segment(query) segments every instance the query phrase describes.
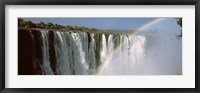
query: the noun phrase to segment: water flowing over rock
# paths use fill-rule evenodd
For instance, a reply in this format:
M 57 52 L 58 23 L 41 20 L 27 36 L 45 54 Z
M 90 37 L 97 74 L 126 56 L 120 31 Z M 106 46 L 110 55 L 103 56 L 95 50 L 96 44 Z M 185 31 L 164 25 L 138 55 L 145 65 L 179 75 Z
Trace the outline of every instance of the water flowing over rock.
M 182 58 L 181 53 L 181 48 L 176 48 L 181 46 L 181 42 L 177 39 L 173 38 L 173 34 L 165 35 L 167 34 L 159 34 L 159 38 L 154 36 L 160 31 L 156 31 L 152 36 L 151 32 L 153 31 L 138 33 L 140 34 L 133 35 L 117 33 L 86 32 L 80 31 L 63 31 L 43 30 L 40 29 L 36 30 L 19 30 L 18 44 L 19 54 L 19 68 L 18 66 L 19 75 L 90 75 L 103 74 L 107 75 L 140 74 L 181 74 L 181 64 Z M 170 69 L 170 66 L 173 62 L 175 63 L 171 67 L 174 71 L 168 70 L 166 69 Z M 158 65 L 160 61 L 164 61 L 163 65 Z M 158 54 L 154 57 L 154 52 Z M 164 39 L 166 44 L 162 43 Z M 169 68 L 164 68 L 165 65 Z M 163 67 L 163 70 L 159 69 Z M 171 58 L 174 60 L 169 60 Z M 147 65 L 147 64 L 151 66 L 149 67 Z M 152 66 L 153 64 L 157 66 Z

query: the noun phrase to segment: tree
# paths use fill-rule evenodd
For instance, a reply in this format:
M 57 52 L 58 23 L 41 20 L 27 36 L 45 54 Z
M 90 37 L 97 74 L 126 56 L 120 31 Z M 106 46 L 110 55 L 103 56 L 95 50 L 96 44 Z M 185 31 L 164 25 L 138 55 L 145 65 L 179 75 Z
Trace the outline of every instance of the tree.
M 177 20 L 177 24 L 182 28 L 182 18 L 178 18 Z
M 36 24 L 34 24 L 34 23 L 30 21 L 26 21 L 26 26 L 28 26 L 28 28 L 36 28 Z
M 22 18 L 18 18 L 18 26 L 21 27 L 22 27 L 22 22 L 24 22 L 24 21 Z
M 42 28 L 47 29 L 51 28 L 47 25 L 46 25 Z
M 48 22 L 47 25 L 49 28 L 50 29 L 54 28 L 53 27 L 53 23 Z
M 177 22 L 177 23 L 181 28 L 181 34 L 176 36 L 180 39 L 181 37 L 182 39 L 182 18 L 176 18 Z

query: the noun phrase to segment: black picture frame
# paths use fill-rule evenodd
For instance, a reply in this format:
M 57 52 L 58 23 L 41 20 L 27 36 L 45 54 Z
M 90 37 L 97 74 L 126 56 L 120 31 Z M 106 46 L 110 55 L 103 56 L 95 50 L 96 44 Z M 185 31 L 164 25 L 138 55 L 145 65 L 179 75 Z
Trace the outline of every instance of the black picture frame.
M 102 92 L 107 93 L 113 92 L 122 93 L 130 93 L 134 92 L 139 93 L 149 93 L 147 92 L 154 93 L 199 93 L 200 91 L 199 83 L 200 73 L 199 56 L 198 58 L 199 50 L 199 37 L 200 25 L 200 0 L 108 0 L 58 0 L 28 0 L 30 1 L 24 0 L 1 0 L 0 3 L 0 16 L 1 14 L 0 23 L 0 73 L 0 89 L 1 93 L 35 93 L 33 92 L 42 93 L 68 93 L 72 93 L 81 92 L 86 93 L 90 92 L 91 93 L 95 92 L 98 93 Z M 104 88 L 95 88 L 91 89 L 85 88 L 72 88 L 74 89 L 68 88 L 64 88 L 66 89 L 60 88 L 27 88 L 29 89 L 22 88 L 16 89 L 18 88 L 5 88 L 5 56 L 5 41 L 5 6 L 7 5 L 195 5 L 195 56 L 195 88 L 138 88 L 116 88 L 112 89 L 108 88 L 102 89 Z

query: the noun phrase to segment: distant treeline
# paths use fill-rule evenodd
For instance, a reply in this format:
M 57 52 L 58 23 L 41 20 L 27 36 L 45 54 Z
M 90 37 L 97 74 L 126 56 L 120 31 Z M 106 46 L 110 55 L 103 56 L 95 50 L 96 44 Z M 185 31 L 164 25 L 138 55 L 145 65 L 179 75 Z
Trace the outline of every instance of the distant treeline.
M 54 24 L 50 22 L 46 23 L 42 22 L 38 23 L 34 23 L 31 21 L 25 21 L 24 19 L 20 18 L 18 18 L 18 27 L 21 28 L 34 28 L 49 29 L 60 29 L 71 30 L 75 30 L 86 31 L 84 30 L 91 31 L 89 30 L 93 31 L 97 31 L 99 30 L 95 28 L 91 28 L 82 26 L 72 26 L 68 25 L 64 26 L 59 24 Z

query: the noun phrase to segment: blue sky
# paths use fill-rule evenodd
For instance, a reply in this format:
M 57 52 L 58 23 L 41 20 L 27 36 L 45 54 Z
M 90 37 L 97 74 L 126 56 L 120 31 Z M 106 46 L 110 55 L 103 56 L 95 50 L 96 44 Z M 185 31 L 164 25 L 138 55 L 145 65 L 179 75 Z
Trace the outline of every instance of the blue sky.
M 147 23 L 152 21 L 153 20 L 157 18 L 22 18 L 27 21 L 31 21 L 35 23 L 37 23 L 41 22 L 41 21 L 46 23 L 49 22 L 56 24 L 67 25 L 75 25 L 80 26 L 93 27 L 99 29 L 108 29 L 125 30 L 134 30 Z M 163 29 L 178 30 L 180 29 L 177 24 L 175 19 L 173 18 L 168 18 L 156 24 L 151 26 L 149 29 L 155 29 L 153 28 L 160 29 L 158 28 Z

